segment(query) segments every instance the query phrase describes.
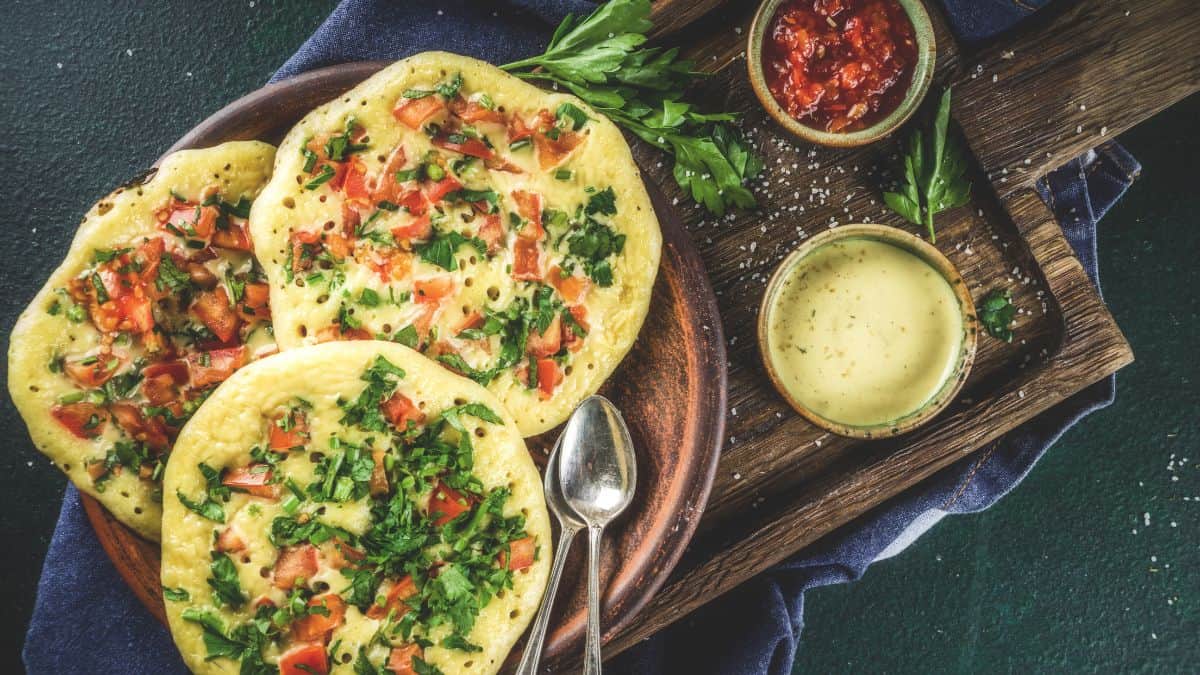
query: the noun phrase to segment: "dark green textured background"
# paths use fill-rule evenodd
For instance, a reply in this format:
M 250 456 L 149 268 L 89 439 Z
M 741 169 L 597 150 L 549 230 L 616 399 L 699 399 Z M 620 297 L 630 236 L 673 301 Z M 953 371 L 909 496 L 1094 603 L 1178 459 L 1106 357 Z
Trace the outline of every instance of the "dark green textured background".
M 1146 166 L 1141 180 L 1101 225 L 1100 258 L 1106 298 L 1139 358 L 1120 376 L 1118 402 L 1068 433 L 1017 491 L 986 513 L 946 520 L 900 557 L 873 567 L 861 583 L 811 592 L 797 672 L 1113 671 L 1194 672 L 1200 659 L 1200 395 L 1200 357 L 1195 346 L 1200 333 L 1200 194 L 1195 177 L 1200 173 L 1200 97 L 1194 97 L 1120 138 Z M 1 196 L 6 232 L 2 246 L 0 326 L 5 338 L 17 315 L 60 258 L 82 213 L 102 194 L 149 164 L 178 137 L 225 103 L 260 86 L 320 23 L 334 1 L 192 3 L 177 1 L 154 3 L 7 2 L 7 26 L 0 34 L 0 108 L 5 128 L 0 150 L 8 185 Z M 0 617 L 0 672 L 19 672 L 18 656 L 64 481 L 34 449 L 10 401 L 4 396 L 0 419 L 9 447 L 0 457 Z M 1169 472 L 1172 454 L 1189 462 Z

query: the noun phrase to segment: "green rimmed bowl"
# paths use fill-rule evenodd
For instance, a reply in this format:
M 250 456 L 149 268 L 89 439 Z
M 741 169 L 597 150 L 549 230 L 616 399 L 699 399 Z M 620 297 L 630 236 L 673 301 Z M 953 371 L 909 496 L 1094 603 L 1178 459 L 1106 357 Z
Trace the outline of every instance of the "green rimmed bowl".
M 897 0 L 912 22 L 917 42 L 917 61 L 905 95 L 895 110 L 881 120 L 861 130 L 843 133 L 828 132 L 808 126 L 789 115 L 775 99 L 767 85 L 762 56 L 765 35 L 779 8 L 786 0 L 766 0 L 759 6 L 748 34 L 746 59 L 750 82 L 761 104 L 776 122 L 795 137 L 819 145 L 835 147 L 853 147 L 868 144 L 889 135 L 907 121 L 917 109 L 928 91 L 933 77 L 936 54 L 936 42 L 932 21 L 921 0 Z
M 806 240 L 780 263 L 767 284 L 759 310 L 757 332 L 759 351 L 768 376 L 778 392 L 796 412 L 817 426 L 838 435 L 863 439 L 887 438 L 912 431 L 933 419 L 952 402 L 969 376 L 977 351 L 978 321 L 974 304 L 965 280 L 951 262 L 936 248 L 919 237 L 898 228 L 877 224 L 851 224 L 827 230 Z M 769 329 L 777 297 L 793 269 L 816 251 L 831 243 L 864 239 L 888 244 L 911 254 L 934 270 L 946 281 L 957 301 L 962 331 L 954 366 L 931 396 L 919 406 L 897 418 L 870 424 L 855 424 L 828 418 L 817 412 L 785 385 L 783 375 L 774 362 L 770 345 Z

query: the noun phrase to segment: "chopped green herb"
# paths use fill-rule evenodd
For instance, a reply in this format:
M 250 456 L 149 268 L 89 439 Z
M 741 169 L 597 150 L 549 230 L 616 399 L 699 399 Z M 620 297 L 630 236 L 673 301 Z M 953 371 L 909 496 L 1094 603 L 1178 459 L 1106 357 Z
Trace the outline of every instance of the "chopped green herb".
M 325 164 L 321 166 L 321 172 L 316 176 L 303 185 L 306 190 L 314 190 L 330 180 L 337 174 L 335 170 L 330 164 Z
M 1016 314 L 1016 308 L 1011 301 L 1011 294 L 1006 290 L 997 289 L 988 294 L 979 306 L 979 320 L 990 335 L 1000 340 L 1011 343 L 1014 336 L 1012 324 Z

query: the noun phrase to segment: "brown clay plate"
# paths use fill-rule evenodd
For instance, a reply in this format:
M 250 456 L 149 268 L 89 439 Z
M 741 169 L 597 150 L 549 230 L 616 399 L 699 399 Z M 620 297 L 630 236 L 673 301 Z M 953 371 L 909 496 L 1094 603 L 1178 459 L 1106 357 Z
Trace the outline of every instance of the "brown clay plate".
M 605 640 L 625 627 L 662 584 L 689 543 L 708 498 L 724 434 L 726 391 L 726 352 L 716 301 L 701 261 L 686 231 L 655 184 L 646 184 L 662 228 L 664 248 L 649 315 L 634 349 L 601 391 L 621 409 L 638 449 L 638 484 L 635 500 L 622 519 L 610 527 L 602 559 L 602 588 L 606 588 L 603 617 Z M 261 88 L 220 110 L 189 132 L 168 151 L 214 145 L 224 141 L 256 139 L 276 143 L 308 111 L 338 96 L 388 64 L 380 61 L 331 66 Z M 97 501 L 85 496 L 84 506 L 102 545 L 140 600 L 165 624 L 159 575 L 159 549 L 116 521 Z M 547 659 L 550 663 L 581 648 L 586 621 L 582 545 L 576 545 L 570 557 L 547 640 Z M 558 429 L 528 441 L 535 460 L 541 467 Z

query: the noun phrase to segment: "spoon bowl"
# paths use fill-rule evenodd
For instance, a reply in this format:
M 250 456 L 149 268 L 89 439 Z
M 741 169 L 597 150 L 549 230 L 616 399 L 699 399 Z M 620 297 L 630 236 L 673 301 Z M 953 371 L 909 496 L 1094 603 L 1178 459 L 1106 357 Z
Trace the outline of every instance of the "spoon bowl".
M 607 398 L 596 395 L 585 400 L 570 419 L 559 440 L 562 450 L 558 467 L 562 493 L 566 505 L 589 526 L 606 524 L 620 514 L 632 500 L 636 483 L 636 459 L 629 431 L 619 411 Z

